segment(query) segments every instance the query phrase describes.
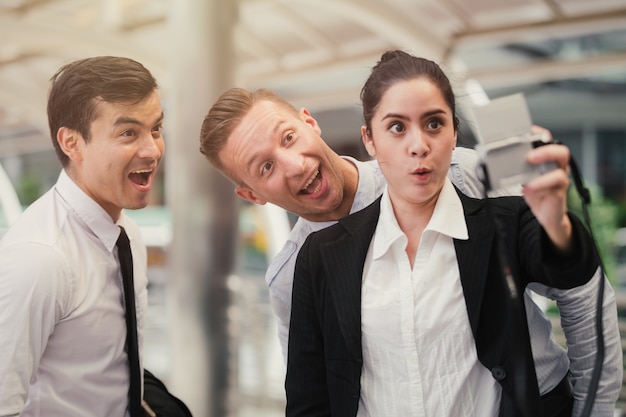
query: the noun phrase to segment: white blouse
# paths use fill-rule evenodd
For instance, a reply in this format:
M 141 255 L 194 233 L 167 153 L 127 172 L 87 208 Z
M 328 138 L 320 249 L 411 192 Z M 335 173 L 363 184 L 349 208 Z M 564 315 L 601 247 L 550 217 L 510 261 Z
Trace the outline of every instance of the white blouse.
M 469 239 L 461 202 L 450 181 L 446 180 L 431 219 L 422 235 L 412 270 L 406 252 L 407 238 L 398 226 L 387 190 L 383 194 L 379 221 L 365 261 L 362 291 L 362 322 L 363 366 L 358 417 L 391 416 L 448 416 L 452 417 L 497 416 L 500 402 L 500 387 L 485 367 L 479 362 L 466 308 L 454 246 L 453 239 Z

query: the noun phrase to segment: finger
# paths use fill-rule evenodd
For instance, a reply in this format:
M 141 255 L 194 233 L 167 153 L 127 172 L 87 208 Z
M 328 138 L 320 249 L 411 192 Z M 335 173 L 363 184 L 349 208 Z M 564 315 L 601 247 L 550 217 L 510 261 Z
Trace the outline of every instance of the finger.
M 556 169 L 539 176 L 530 181 L 524 185 L 524 192 L 538 192 L 544 190 L 549 190 L 566 189 L 569 187 L 570 183 L 569 177 L 565 171 L 560 169 Z
M 552 136 L 551 132 L 547 129 L 543 127 L 536 125 L 532 125 L 530 131 L 531 134 L 535 135 L 539 135 L 541 140 L 544 142 L 548 142 L 552 141 Z
M 541 146 L 530 151 L 527 156 L 527 161 L 532 164 L 540 164 L 551 161 L 556 162 L 559 167 L 564 170 L 568 167 L 570 156 L 569 150 L 566 146 L 562 145 L 551 144 L 549 145 Z

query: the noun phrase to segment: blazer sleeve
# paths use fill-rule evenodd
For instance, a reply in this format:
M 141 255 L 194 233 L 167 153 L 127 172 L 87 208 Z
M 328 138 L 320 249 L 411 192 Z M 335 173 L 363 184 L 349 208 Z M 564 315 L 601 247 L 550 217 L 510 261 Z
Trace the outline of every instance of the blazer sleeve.
M 594 275 L 598 267 L 595 247 L 590 234 L 578 217 L 572 213 L 568 213 L 572 226 L 573 247 L 569 253 L 564 255 L 554 247 L 547 235 L 524 202 L 522 210 L 519 240 L 520 255 L 523 271 L 523 275 L 528 277 L 532 280 L 551 287 L 562 289 L 570 289 L 587 283 Z

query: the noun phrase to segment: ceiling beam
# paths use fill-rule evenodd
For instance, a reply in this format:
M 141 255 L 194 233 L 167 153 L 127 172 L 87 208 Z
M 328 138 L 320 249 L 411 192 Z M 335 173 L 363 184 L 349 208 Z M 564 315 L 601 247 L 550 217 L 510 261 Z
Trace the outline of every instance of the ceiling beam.
M 309 77 L 322 78 L 327 74 L 343 73 L 347 66 L 353 68 L 371 68 L 379 58 L 383 50 L 393 48 L 403 49 L 416 54 L 436 60 L 441 60 L 449 45 L 446 40 L 437 37 L 430 31 L 423 29 L 401 11 L 388 4 L 381 5 L 379 1 L 359 0 L 346 0 L 339 2 L 332 0 L 317 0 L 308 6 L 317 8 L 355 23 L 372 32 L 372 39 L 379 39 L 378 45 L 387 45 L 382 49 L 375 47 L 368 53 L 350 57 L 347 53 L 331 52 L 313 57 L 308 61 L 302 58 L 302 53 L 282 56 L 281 62 L 297 62 L 303 65 L 280 71 L 275 70 L 284 66 L 267 66 L 255 71 L 254 63 L 245 64 L 237 77 L 239 82 L 246 85 L 262 86 L 285 85 L 292 83 L 300 83 Z
M 565 18 L 565 16 L 561 7 L 558 3 L 557 0 L 542 0 L 542 1 L 551 12 L 555 18 L 556 19 L 560 19 Z
M 399 8 L 394 8 L 393 4 L 367 0 L 346 0 L 342 1 L 330 0 L 316 0 L 307 7 L 315 7 L 359 24 L 371 31 L 381 38 L 401 49 L 405 49 L 433 59 L 440 59 L 448 46 L 448 41 L 435 36 L 433 32 L 416 25 L 414 20 Z
M 549 81 L 555 81 L 571 79 L 588 78 L 601 75 L 626 72 L 626 53 L 617 53 L 613 54 L 586 58 L 584 60 L 540 62 L 527 65 L 518 65 L 514 67 L 493 70 L 471 71 L 467 74 L 468 78 L 476 80 L 486 89 L 517 86 L 543 83 Z
M 292 9 L 289 2 L 283 2 L 284 6 L 280 9 L 280 13 L 285 15 L 290 22 L 295 22 L 294 25 L 297 29 L 298 37 L 308 42 L 311 46 L 329 51 L 331 56 L 333 55 L 338 46 L 328 37 L 324 31 L 319 29 L 305 20 L 295 12 Z
M 562 18 L 540 22 L 500 27 L 482 30 L 472 30 L 454 35 L 451 45 L 451 53 L 462 48 L 487 48 L 515 42 L 529 42 L 550 39 L 560 39 L 621 30 L 626 29 L 626 8 L 615 11 L 581 16 Z
M 280 55 L 276 49 L 270 44 L 262 40 L 257 36 L 251 33 L 247 27 L 241 23 L 235 28 L 234 35 L 234 40 L 239 50 L 243 51 L 258 60 L 274 60 L 278 62 L 280 58 Z
M 22 0 L 19 4 L 13 5 L 2 5 L 0 8 L 14 12 L 20 14 L 25 14 L 46 4 L 53 2 L 57 0 L 27 0 L 29 1 Z
M 142 48 L 128 41 L 128 37 L 123 34 L 109 33 L 104 34 L 76 29 L 50 21 L 41 21 L 33 22 L 9 18 L 5 15 L 0 15 L 0 26 L 7 35 L 4 40 L 17 44 L 21 53 L 28 54 L 31 50 L 40 51 L 43 47 L 54 55 L 67 60 L 76 59 L 81 51 L 89 51 L 88 56 L 107 55 L 116 55 L 130 57 L 140 62 L 152 71 L 164 74 L 165 59 L 158 53 L 152 53 L 146 48 Z
M 329 78 L 338 77 L 347 74 L 353 78 L 359 78 L 354 75 L 360 72 L 364 74 L 368 74 L 371 68 L 380 57 L 382 51 L 374 51 L 371 53 L 361 54 L 356 56 L 340 58 L 290 70 L 278 72 L 274 71 L 262 74 L 249 74 L 238 81 L 251 88 L 258 88 L 263 87 L 288 89 L 302 84 L 304 80 L 321 80 Z M 359 83 L 365 79 L 357 79 L 356 82 Z

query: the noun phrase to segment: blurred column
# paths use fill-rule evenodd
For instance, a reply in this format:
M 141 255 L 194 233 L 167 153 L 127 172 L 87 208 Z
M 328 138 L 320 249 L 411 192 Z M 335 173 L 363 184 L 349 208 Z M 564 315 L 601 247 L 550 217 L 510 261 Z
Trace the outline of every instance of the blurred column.
M 169 36 L 170 44 L 164 46 L 163 53 L 169 56 L 168 69 L 171 75 L 163 89 L 168 92 L 165 102 L 166 176 L 166 201 L 171 210 L 173 226 L 173 240 L 169 257 L 168 303 L 171 362 L 171 372 L 168 378 L 169 388 L 187 403 L 196 417 L 222 417 L 230 414 L 236 374 L 229 344 L 228 309 L 231 302 L 226 282 L 234 267 L 238 209 L 232 185 L 213 169 L 199 152 L 199 132 L 203 118 L 211 104 L 223 90 L 231 86 L 233 67 L 232 32 L 236 19 L 238 1 L 208 0 L 171 1 Z
M 592 122 L 586 122 L 583 126 L 582 131 L 581 150 L 582 158 L 582 162 L 580 162 L 581 174 L 584 177 L 586 184 L 598 184 L 598 159 L 597 130 L 595 124 Z

